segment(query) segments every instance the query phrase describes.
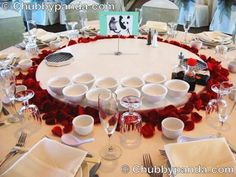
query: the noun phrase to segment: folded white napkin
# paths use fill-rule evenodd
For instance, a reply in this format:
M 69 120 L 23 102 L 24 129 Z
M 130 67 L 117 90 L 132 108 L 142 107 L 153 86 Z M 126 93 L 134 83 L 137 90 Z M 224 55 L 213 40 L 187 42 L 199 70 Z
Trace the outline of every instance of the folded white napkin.
M 11 167 L 3 174 L 2 173 L 1 177 L 74 177 L 77 171 L 80 167 L 87 153 L 87 152 L 67 146 L 53 140 L 46 138 L 44 138 L 37 143 L 37 144 L 32 147 L 30 151 L 25 154 Z
M 198 34 L 199 38 L 206 42 L 213 43 L 220 43 L 222 40 L 222 38 L 224 43 L 228 43 L 231 42 L 232 38 L 232 37 L 226 34 L 216 31 L 212 32 L 203 32 Z
M 45 30 L 39 28 L 37 29 L 33 28 L 35 29 L 32 29 L 33 32 L 34 30 L 36 34 L 36 38 L 41 41 L 44 42 L 49 42 L 57 39 L 57 34 L 45 31 Z M 28 32 L 24 32 L 26 33 L 23 33 L 23 36 L 28 36 Z
M 143 30 L 148 31 L 149 29 L 156 30 L 156 31 L 161 33 L 166 32 L 167 32 L 167 23 L 154 21 L 147 21 L 145 25 L 141 27 L 143 28 L 141 29 L 145 29 Z
M 229 167 L 236 168 L 236 162 L 233 155 L 228 146 L 224 138 L 215 138 L 217 139 L 212 139 L 190 142 L 169 144 L 164 146 L 167 155 L 169 160 L 172 167 L 197 167 L 201 166 L 210 170 L 213 168 L 225 167 Z M 236 170 L 233 174 L 226 173 L 224 174 L 220 173 L 212 174 L 214 173 L 202 174 L 177 174 L 176 177 L 203 177 L 201 176 L 208 177 L 236 177 Z

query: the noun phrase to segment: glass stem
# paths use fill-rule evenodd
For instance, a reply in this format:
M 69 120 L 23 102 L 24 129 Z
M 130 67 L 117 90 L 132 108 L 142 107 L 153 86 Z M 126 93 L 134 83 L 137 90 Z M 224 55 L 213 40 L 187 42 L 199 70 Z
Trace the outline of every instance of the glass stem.
M 188 30 L 185 30 L 184 35 L 184 41 L 186 45 L 187 43 L 187 38 Z
M 111 134 L 108 134 L 108 150 L 110 153 L 113 149 L 112 145 L 111 144 L 111 139 L 110 141 Z

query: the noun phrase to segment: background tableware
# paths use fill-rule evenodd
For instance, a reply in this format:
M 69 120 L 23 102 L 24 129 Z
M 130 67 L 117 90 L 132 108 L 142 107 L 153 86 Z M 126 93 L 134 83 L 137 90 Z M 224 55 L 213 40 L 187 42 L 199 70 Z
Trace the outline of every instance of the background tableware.
M 158 73 L 148 73 L 144 75 L 143 76 L 143 80 L 147 83 L 149 84 L 150 83 L 162 84 L 163 83 L 166 81 L 166 76 L 162 74 Z
M 63 95 L 64 95 L 65 99 L 73 103 L 78 103 L 80 102 L 84 99 L 86 92 L 87 94 L 88 88 L 86 85 L 81 84 L 77 84 L 75 85 L 70 85 L 65 87 L 62 91 Z
M 61 40 L 57 39 L 52 41 L 49 43 L 50 50 L 51 49 L 52 50 L 56 50 L 60 48 L 62 43 Z
M 165 137 L 169 138 L 170 139 L 175 139 L 179 137 L 182 133 L 184 128 L 184 124 L 183 121 L 177 118 L 171 117 L 167 117 L 169 118 L 165 118 L 162 122 L 161 124 L 162 126 L 162 131 Z
M 99 95 L 98 100 L 98 104 L 99 116 L 101 124 L 109 138 L 109 144 L 103 148 L 100 152 L 101 157 L 107 160 L 113 160 L 118 159 L 121 155 L 121 150 L 119 146 L 112 144 L 111 146 L 110 142 L 110 138 L 115 131 L 115 129 L 116 129 L 119 117 L 118 104 L 116 97 L 116 95 L 110 91 L 108 97 L 104 97 L 103 95 Z
M 228 67 L 229 71 L 233 73 L 236 73 L 236 59 L 234 59 L 234 60 L 229 62 Z
M 168 91 L 168 95 L 172 97 L 184 97 L 187 93 L 189 89 L 190 86 L 189 85 L 187 82 L 181 80 L 173 79 L 174 80 L 170 80 L 165 83 L 166 88 L 167 86 Z
M 90 90 L 86 93 L 86 97 L 88 105 L 92 106 L 93 107 L 97 107 L 98 105 L 98 99 L 99 95 L 103 96 L 104 98 L 109 97 L 110 93 L 111 92 L 107 89 L 98 88 L 94 88 Z
M 166 87 L 162 85 L 158 84 L 147 84 L 142 87 L 142 91 L 144 98 L 145 99 L 149 102 L 156 103 L 154 102 L 158 102 L 164 99 L 168 91 Z
M 31 67 L 33 63 L 32 60 L 28 59 L 23 59 L 25 60 L 20 60 L 18 66 L 19 64 L 19 66 L 22 71 L 26 71 Z
M 136 76 L 132 77 L 126 77 L 121 80 L 121 84 L 123 87 L 127 87 L 131 88 L 142 89 L 140 88 L 144 85 L 144 81 L 138 77 L 134 77 Z
M 66 77 L 61 76 L 57 76 L 52 78 L 48 81 L 48 86 L 50 90 L 59 95 L 62 95 L 62 92 L 63 88 L 64 88 L 70 84 L 70 79 Z
M 193 40 L 190 42 L 190 46 L 198 49 L 199 51 L 201 49 L 202 45 L 202 41 L 195 39 L 197 40 Z
M 86 135 L 90 134 L 93 130 L 94 124 L 94 120 L 92 116 L 84 114 L 85 115 L 80 115 L 74 118 L 72 122 L 74 127 L 75 132 L 79 134 L 80 135 Z
M 117 99 L 120 100 L 124 97 L 129 96 L 135 96 L 140 98 L 141 96 L 141 92 L 139 90 L 132 88 L 124 87 L 126 88 L 121 88 L 115 91 L 115 92 L 117 95 Z
M 117 88 L 118 86 L 118 82 L 115 78 L 111 77 L 106 77 L 98 79 L 95 83 L 96 87 L 100 88 L 109 89 L 114 92 Z
M 86 139 L 81 139 L 71 134 L 64 134 L 63 136 L 62 134 L 61 140 L 62 142 L 68 145 L 73 146 L 78 146 L 85 143 L 89 143 L 94 141 L 96 139 L 92 138 Z
M 90 89 L 92 86 L 95 80 L 95 76 L 93 74 L 89 73 L 83 73 L 75 75 L 72 79 L 72 82 L 76 84 L 83 84 L 88 85 L 86 86 Z

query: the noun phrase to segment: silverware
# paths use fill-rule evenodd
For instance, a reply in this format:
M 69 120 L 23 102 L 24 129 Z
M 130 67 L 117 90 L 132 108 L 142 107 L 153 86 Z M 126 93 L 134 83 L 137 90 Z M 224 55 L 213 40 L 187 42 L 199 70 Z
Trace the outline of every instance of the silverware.
M 2 159 L 0 163 L 0 167 L 10 158 L 16 155 L 16 154 L 26 152 L 20 149 L 20 148 L 24 146 L 26 140 L 27 134 L 28 133 L 22 132 L 19 138 L 17 143 L 16 144 L 4 158 L 5 159 Z
M 89 177 L 95 177 L 97 171 L 101 165 L 101 161 L 100 163 L 97 163 L 90 169 L 89 173 Z
M 155 168 L 152 162 L 150 154 L 144 154 L 143 157 L 143 164 L 146 169 L 147 169 L 147 173 L 151 176 L 149 177 L 162 177 L 163 174 L 161 173 L 156 173 L 152 171 L 155 169 Z
M 8 110 L 3 106 L 2 107 L 2 111 L 5 116 L 8 116 L 10 114 Z

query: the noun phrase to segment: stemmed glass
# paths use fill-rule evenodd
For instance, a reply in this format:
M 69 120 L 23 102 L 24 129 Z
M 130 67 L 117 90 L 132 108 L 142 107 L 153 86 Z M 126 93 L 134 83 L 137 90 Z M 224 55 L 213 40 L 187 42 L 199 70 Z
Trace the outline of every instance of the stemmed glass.
M 26 47 L 25 45 L 26 52 L 33 55 L 34 56 L 38 54 L 39 52 L 39 50 L 36 42 L 37 28 L 36 22 L 33 20 L 28 20 L 27 23 L 27 28 L 28 34 L 29 35 L 25 36 L 27 41 L 26 42 Z
M 68 36 L 69 40 L 74 40 L 78 38 L 79 37 L 79 33 L 77 29 L 75 28 L 78 26 L 78 22 L 74 21 L 69 22 L 67 23 L 68 27 Z
M 14 68 L 10 67 L 8 67 L 0 70 L 0 78 L 1 90 L 7 102 L 9 101 L 11 108 L 13 112 L 13 116 L 9 117 L 8 120 L 10 122 L 15 122 L 19 121 L 18 116 L 19 116 L 15 106 L 15 90 L 16 92 L 15 75 Z
M 168 22 L 167 24 L 168 30 L 167 31 L 168 39 L 170 37 L 174 39 L 176 34 L 177 23 L 173 22 Z
M 188 42 L 187 38 L 188 32 L 194 21 L 194 14 L 192 14 L 188 12 L 186 12 L 186 14 L 184 16 L 184 24 L 183 25 L 185 34 L 184 39 L 185 44 L 188 44 Z
M 137 34 L 136 39 L 139 35 L 139 30 L 141 26 L 143 18 L 143 12 L 141 8 L 135 8 L 135 12 L 139 13 L 138 14 L 138 36 Z
M 100 121 L 105 131 L 109 138 L 109 144 L 103 148 L 100 152 L 101 157 L 107 160 L 113 160 L 118 159 L 121 155 L 121 150 L 119 146 L 115 145 L 110 143 L 110 138 L 115 131 L 115 129 L 116 129 L 119 117 L 118 104 L 116 96 L 114 93 L 110 92 L 110 94 L 108 95 L 100 94 L 98 98 L 98 105 L 99 115 Z
M 81 28 L 80 30 L 83 34 L 87 28 L 88 19 L 87 18 L 87 11 L 85 10 L 81 10 L 79 12 L 80 22 Z
M 28 90 L 21 91 L 16 93 L 15 96 L 16 101 L 24 103 L 23 104 L 23 106 L 19 109 L 19 113 L 22 118 L 22 124 L 25 123 L 26 123 L 26 119 L 29 120 L 33 120 L 31 119 L 41 122 L 41 119 L 39 111 L 37 106 L 33 104 L 29 104 L 29 100 L 34 97 L 34 91 L 27 89 Z M 31 124 L 28 129 L 29 131 L 32 130 L 33 126 Z M 22 131 L 26 131 L 26 128 L 25 130 Z M 23 128 L 24 130 L 24 127 Z
M 209 101 L 208 105 L 206 107 L 206 115 L 207 121 L 211 126 L 217 130 L 219 135 L 221 131 L 224 131 L 229 129 L 229 124 L 226 123 L 226 121 L 229 117 L 231 113 L 231 108 L 229 105 L 228 101 L 224 99 L 224 96 L 228 95 L 231 92 L 232 88 L 233 85 L 231 84 L 227 81 L 226 81 L 219 84 L 216 84 L 212 86 L 212 90 L 218 94 L 217 99 L 213 99 Z
M 121 134 L 122 132 L 121 140 L 122 144 L 126 147 L 133 148 L 139 145 L 141 140 L 141 134 L 142 120 L 140 115 L 136 112 L 134 112 L 134 109 L 136 109 L 140 107 L 142 103 L 140 98 L 135 96 L 126 96 L 121 99 L 120 104 L 124 107 L 128 109 L 128 112 L 124 112 L 121 117 Z

